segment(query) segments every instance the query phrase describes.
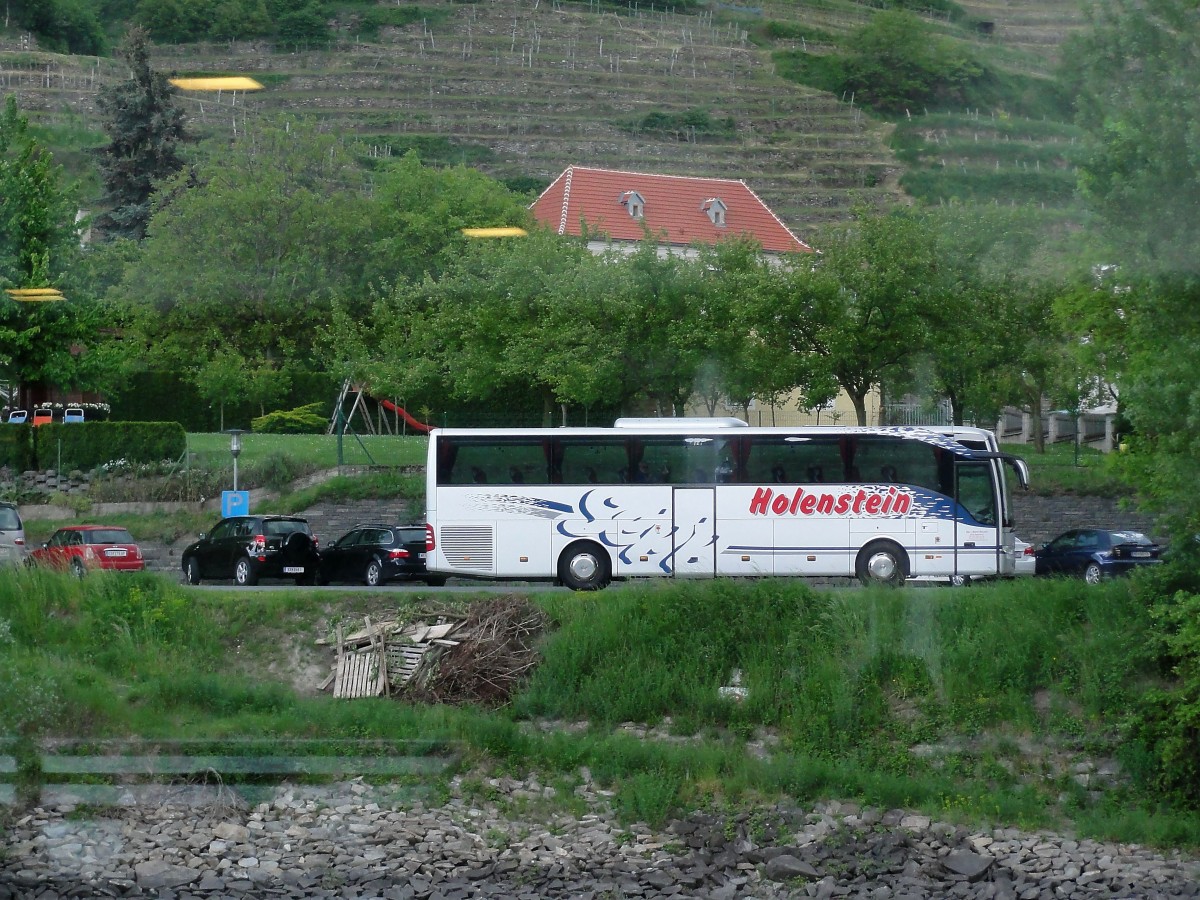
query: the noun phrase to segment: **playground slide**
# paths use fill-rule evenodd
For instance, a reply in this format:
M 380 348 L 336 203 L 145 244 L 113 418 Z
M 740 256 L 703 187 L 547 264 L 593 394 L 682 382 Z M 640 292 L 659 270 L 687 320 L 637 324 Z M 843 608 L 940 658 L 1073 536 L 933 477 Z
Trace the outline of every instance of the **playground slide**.
M 400 415 L 411 428 L 422 433 L 427 433 L 432 430 L 432 426 L 420 422 L 414 418 L 403 408 L 398 406 L 387 400 L 377 398 L 377 402 L 385 408 Z

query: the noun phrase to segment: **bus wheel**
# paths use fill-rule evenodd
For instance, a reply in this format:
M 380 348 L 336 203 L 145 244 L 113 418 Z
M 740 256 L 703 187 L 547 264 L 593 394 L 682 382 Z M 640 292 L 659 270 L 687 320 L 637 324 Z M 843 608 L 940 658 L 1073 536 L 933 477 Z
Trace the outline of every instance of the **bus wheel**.
M 581 542 L 568 547 L 560 558 L 559 567 L 559 576 L 563 584 L 575 591 L 597 590 L 606 586 L 609 580 L 609 566 L 607 554 L 598 546 L 589 542 Z
M 886 541 L 877 541 L 869 544 L 860 551 L 856 564 L 856 575 L 865 586 L 880 586 L 899 587 L 904 583 L 906 558 L 902 549 L 893 543 Z

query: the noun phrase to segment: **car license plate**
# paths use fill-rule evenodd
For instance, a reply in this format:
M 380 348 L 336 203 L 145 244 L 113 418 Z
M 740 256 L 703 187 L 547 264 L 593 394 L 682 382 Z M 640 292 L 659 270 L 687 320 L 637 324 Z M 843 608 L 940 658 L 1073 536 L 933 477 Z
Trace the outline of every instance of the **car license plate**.
M 1148 558 L 1152 555 L 1147 551 L 1133 551 L 1131 555 L 1136 558 Z
M 426 554 L 424 552 L 420 552 L 416 554 L 416 558 L 420 560 L 424 560 L 426 558 Z
M 127 556 L 127 551 L 124 549 L 106 549 L 103 554 L 107 557 L 123 557 Z
M 303 566 L 287 566 L 282 569 L 285 574 L 303 574 L 305 570 Z

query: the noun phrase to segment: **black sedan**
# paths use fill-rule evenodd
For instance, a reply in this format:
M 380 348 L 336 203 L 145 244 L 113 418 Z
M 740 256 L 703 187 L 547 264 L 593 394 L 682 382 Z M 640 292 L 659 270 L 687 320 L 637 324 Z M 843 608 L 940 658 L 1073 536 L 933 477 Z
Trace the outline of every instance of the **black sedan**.
M 444 585 L 447 577 L 428 573 L 426 567 L 426 554 L 432 547 L 432 536 L 426 525 L 363 524 L 357 526 L 322 551 L 318 581 L 322 584 L 333 582 L 360 582 L 374 587 L 395 579 L 422 580 L 433 586 Z
M 1097 584 L 1104 578 L 1128 573 L 1140 566 L 1160 564 L 1161 547 L 1143 534 L 1133 530 L 1085 528 L 1068 531 L 1040 547 L 1036 552 L 1036 575 L 1065 575 L 1082 577 L 1088 584 Z

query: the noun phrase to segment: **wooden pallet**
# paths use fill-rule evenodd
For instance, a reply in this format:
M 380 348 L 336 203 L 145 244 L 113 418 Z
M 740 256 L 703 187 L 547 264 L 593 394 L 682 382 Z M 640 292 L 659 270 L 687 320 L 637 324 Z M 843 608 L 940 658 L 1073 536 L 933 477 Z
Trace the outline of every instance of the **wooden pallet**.
M 343 653 L 338 657 L 334 683 L 334 698 L 351 698 L 377 696 L 384 694 L 386 682 L 386 669 L 380 665 L 380 654 L 374 647 L 364 651 Z

